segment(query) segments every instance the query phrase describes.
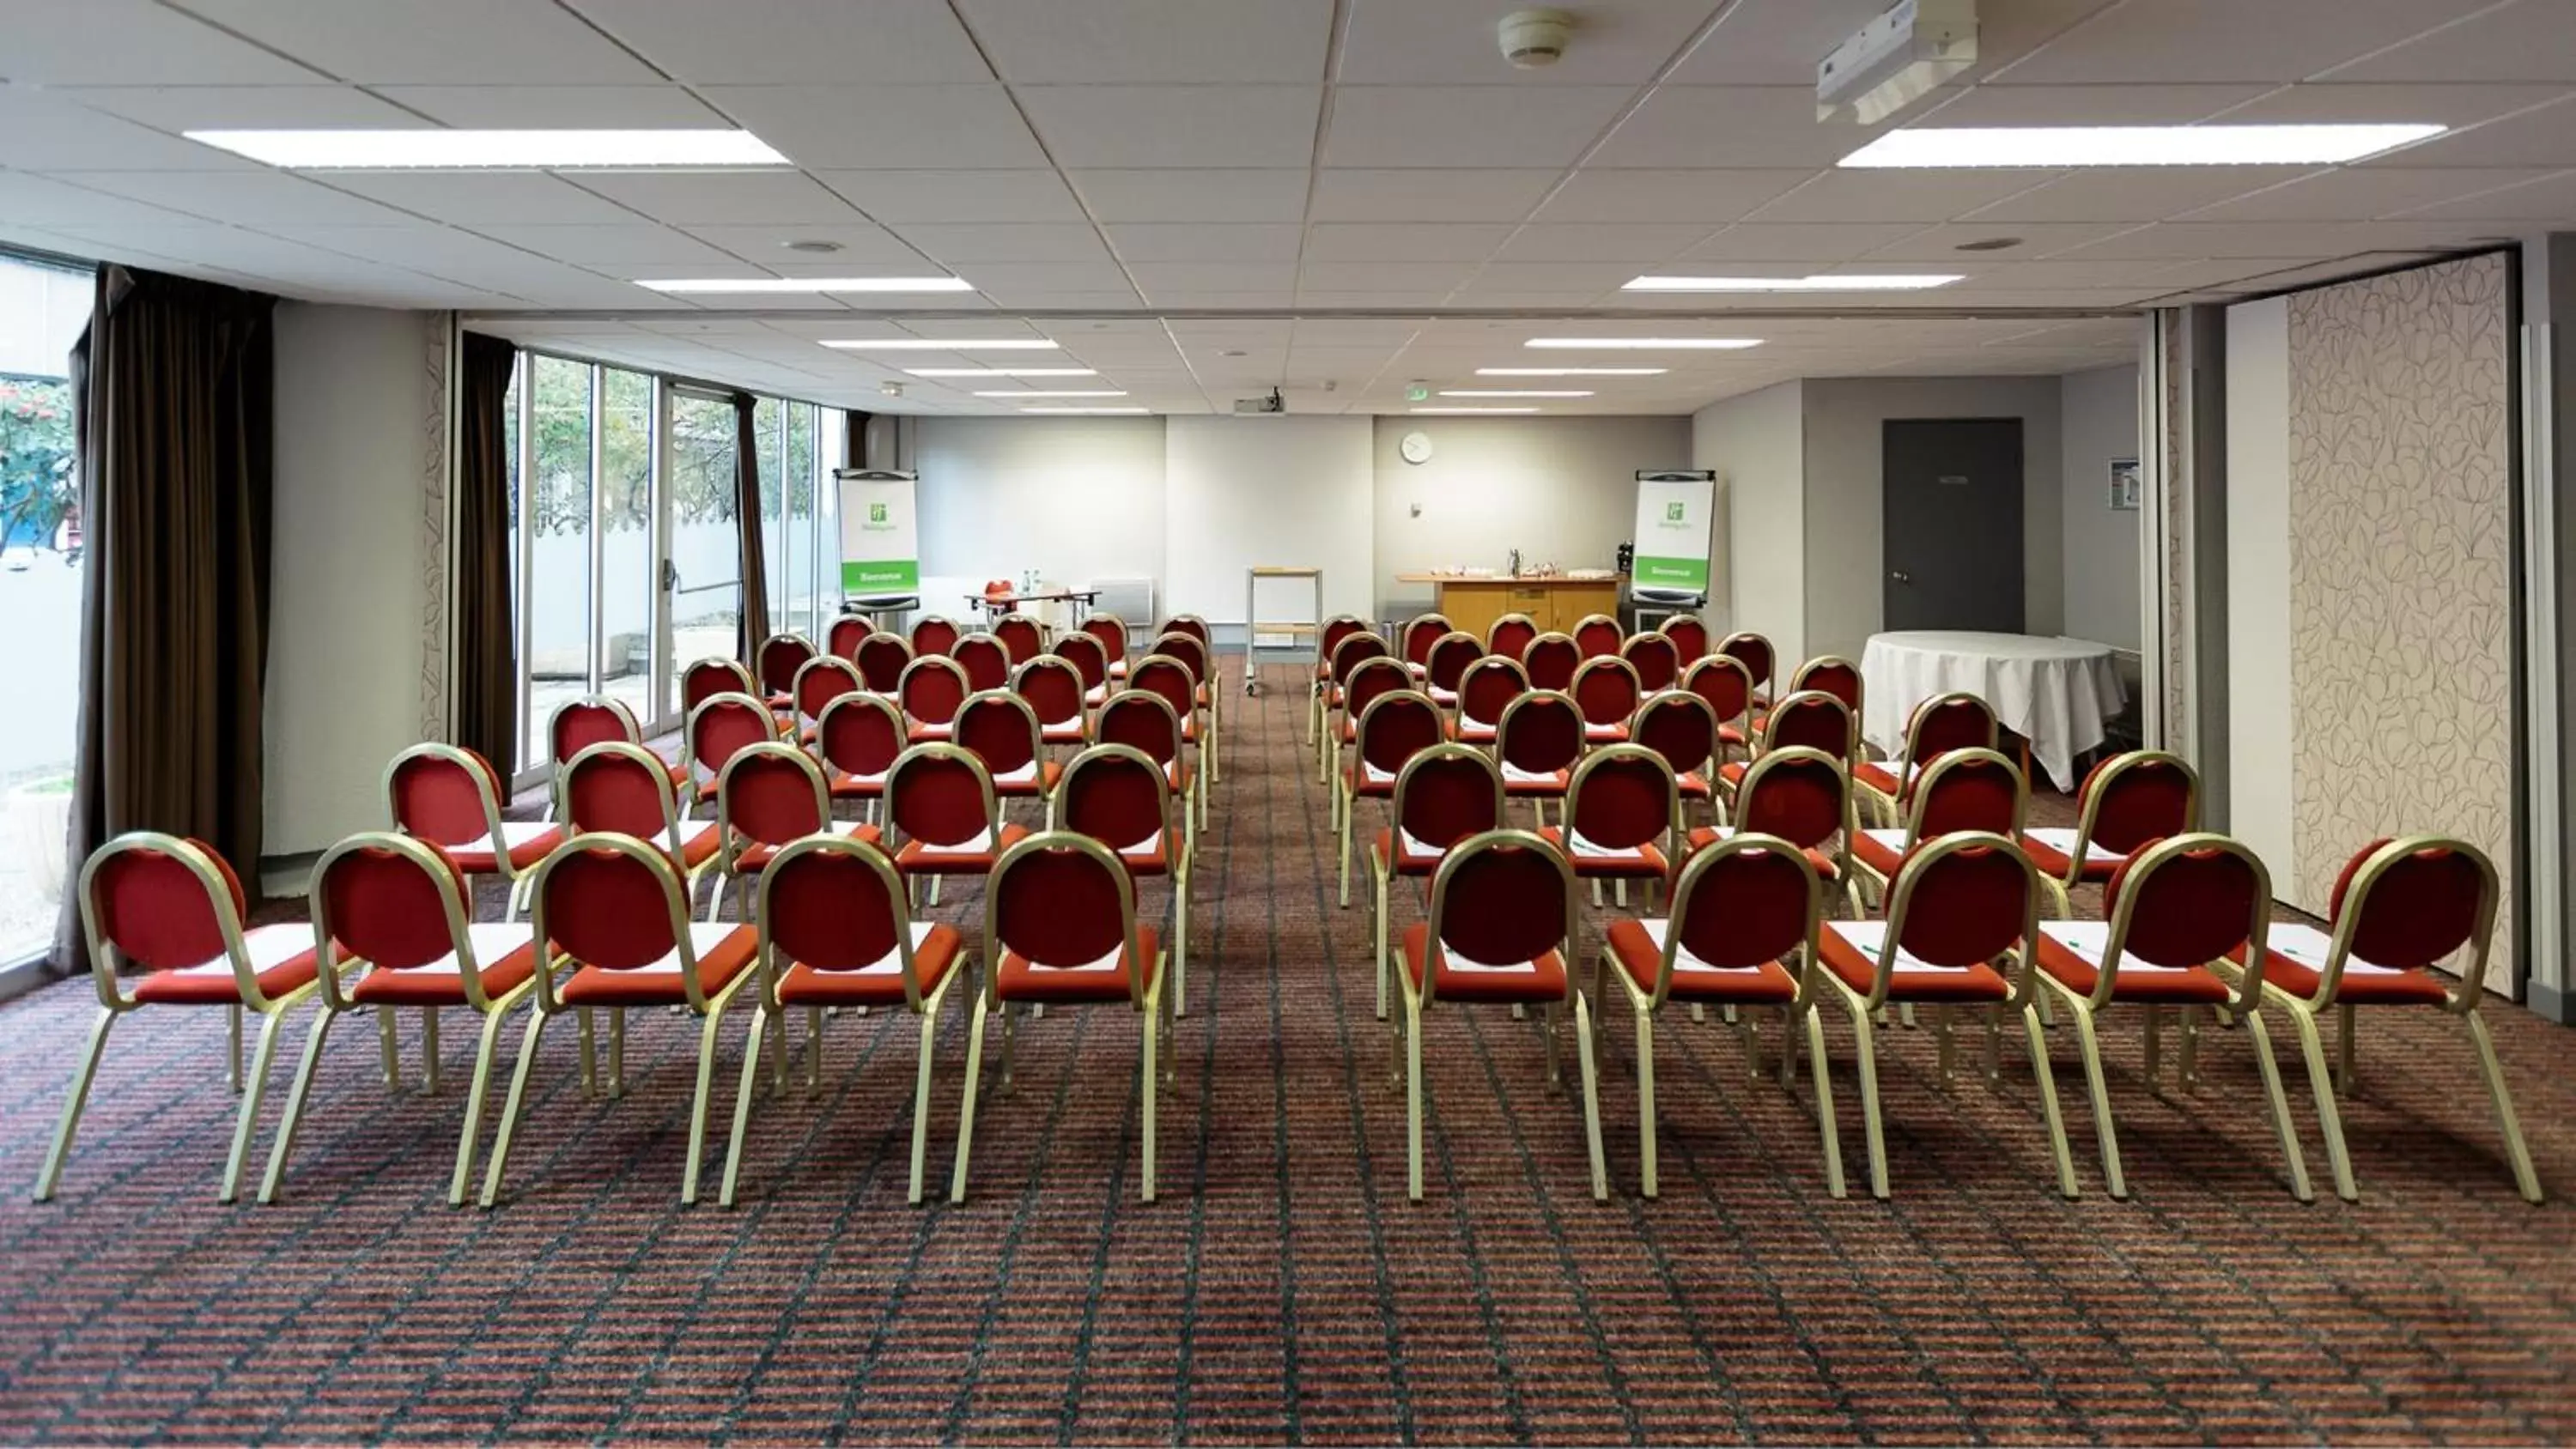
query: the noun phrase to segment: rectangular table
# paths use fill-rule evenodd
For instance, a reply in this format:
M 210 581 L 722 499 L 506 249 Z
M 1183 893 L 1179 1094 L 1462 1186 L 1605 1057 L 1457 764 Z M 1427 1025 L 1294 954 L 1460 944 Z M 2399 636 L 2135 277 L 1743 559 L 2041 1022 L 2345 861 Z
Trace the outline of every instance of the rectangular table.
M 1592 613 L 1616 617 L 1621 578 L 1572 578 L 1560 575 L 1482 577 L 1428 573 L 1399 574 L 1398 582 L 1435 585 L 1435 609 L 1460 630 L 1484 639 L 1495 621 L 1510 613 L 1527 614 L 1542 631 L 1570 633 L 1576 622 Z

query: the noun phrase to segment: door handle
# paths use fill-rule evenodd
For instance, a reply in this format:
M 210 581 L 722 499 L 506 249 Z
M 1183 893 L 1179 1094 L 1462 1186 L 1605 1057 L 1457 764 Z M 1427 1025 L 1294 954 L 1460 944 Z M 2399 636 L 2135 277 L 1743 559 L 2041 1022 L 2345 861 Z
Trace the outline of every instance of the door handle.
M 680 581 L 680 573 L 673 561 L 667 558 L 662 561 L 661 580 L 662 587 L 666 592 L 678 590 Z
M 1890 576 L 1892 580 L 1901 584 L 1910 584 L 1910 576 L 1906 571 L 1891 571 Z

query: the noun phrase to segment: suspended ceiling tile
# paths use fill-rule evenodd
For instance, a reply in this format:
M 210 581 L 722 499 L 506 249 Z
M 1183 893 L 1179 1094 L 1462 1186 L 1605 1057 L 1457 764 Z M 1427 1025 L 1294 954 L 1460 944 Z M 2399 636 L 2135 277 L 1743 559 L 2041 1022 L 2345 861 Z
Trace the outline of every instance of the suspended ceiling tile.
M 441 85 L 377 87 L 377 94 L 450 127 L 502 129 L 613 128 L 651 129 L 725 127 L 730 121 L 677 85 Z
M 1510 9 L 1484 0 L 1354 0 L 1338 78 L 1345 85 L 1488 85 L 1526 92 L 1570 85 L 1601 84 L 1634 87 L 1649 82 L 1702 22 L 1723 7 L 1714 0 L 1636 0 L 1580 7 L 1563 58 L 1554 65 L 1526 71 L 1514 71 L 1498 52 L 1496 22 Z
M 1522 168 L 1571 165 L 1631 99 L 1631 89 L 1617 86 L 1344 86 L 1337 89 L 1321 160 L 1328 167 L 1417 167 Z
M 1047 160 L 1003 87 L 989 84 L 927 84 L 888 86 L 798 85 L 700 87 L 699 95 L 802 167 L 813 169 L 920 168 L 951 170 L 1043 167 Z
M 1057 164 L 1065 168 L 1301 167 L 1311 159 L 1321 88 L 1287 85 L 1089 85 L 1017 87 L 1014 92 Z
M 1316 221 L 1410 222 L 1516 221 L 1528 215 L 1562 173 L 1546 169 L 1454 170 L 1327 167 L 1316 172 L 1310 218 Z
M 562 7 L 515 0 L 441 0 L 434 6 L 403 0 L 186 0 L 191 11 L 341 80 L 364 84 L 581 84 L 648 83 L 659 79 L 652 69 Z
M 1303 220 L 1309 173 L 1301 166 L 1294 169 L 1231 168 L 1123 169 L 1069 169 L 1065 175 L 1095 217 L 1104 222 L 1295 221 Z
M 693 84 L 786 83 L 857 85 L 992 80 L 993 76 L 949 6 L 940 0 L 740 0 L 571 0 L 574 10 L 676 79 Z
M 814 173 L 820 180 L 881 223 L 1052 222 L 1081 220 L 1083 211 L 1059 174 L 1051 169 L 1008 170 L 829 170 Z
M 1194 0 L 1180 7 L 1159 0 L 958 0 L 957 7 L 1003 79 L 1013 85 L 1151 83 L 1179 76 L 1214 83 L 1321 84 L 1334 10 L 1331 0 Z

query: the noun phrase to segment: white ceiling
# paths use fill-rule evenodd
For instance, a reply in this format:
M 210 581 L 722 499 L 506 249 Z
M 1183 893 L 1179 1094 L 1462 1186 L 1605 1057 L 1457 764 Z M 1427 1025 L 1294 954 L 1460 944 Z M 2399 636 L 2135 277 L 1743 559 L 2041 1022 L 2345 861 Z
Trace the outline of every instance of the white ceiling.
M 2352 167 L 1903 173 L 1832 169 L 1878 130 L 1814 120 L 1813 63 L 1886 0 L 1571 0 L 1581 23 L 1560 66 L 1514 73 L 1494 51 L 1499 0 L 10 0 L 0 67 L 0 242 L 163 268 L 312 299 L 465 310 L 526 342 L 834 403 L 913 411 L 1008 411 L 1004 381 L 911 379 L 899 402 L 878 391 L 905 366 L 1038 364 L 1045 354 L 843 354 L 816 345 L 833 337 L 1049 335 L 1101 378 L 1027 385 L 1119 388 L 1155 411 L 1202 411 L 1283 384 L 1295 410 L 1402 411 L 1406 385 L 1593 388 L 1549 411 L 1670 412 L 1802 374 L 2055 372 L 2127 359 L 2141 304 L 2228 298 L 2576 222 L 2576 0 L 1982 0 L 1980 65 L 1898 118 L 1906 126 L 2244 121 L 2442 121 L 2453 132 Z M 278 173 L 178 137 L 194 127 L 415 126 L 745 126 L 798 166 L 776 173 Z M 1957 272 L 1968 279 L 1938 292 L 1830 299 L 1833 315 L 1782 315 L 1779 298 L 1621 295 L 1641 270 Z M 687 298 L 645 292 L 636 277 L 948 273 L 976 283 L 979 296 Z M 1758 335 L 1764 347 L 1715 355 L 1529 353 L 1531 335 Z M 1652 379 L 1476 380 L 1475 367 L 1591 364 L 1668 365 Z M 791 238 L 840 243 L 826 258 L 782 250 Z M 2000 253 L 1955 250 L 1995 235 L 2022 239 Z

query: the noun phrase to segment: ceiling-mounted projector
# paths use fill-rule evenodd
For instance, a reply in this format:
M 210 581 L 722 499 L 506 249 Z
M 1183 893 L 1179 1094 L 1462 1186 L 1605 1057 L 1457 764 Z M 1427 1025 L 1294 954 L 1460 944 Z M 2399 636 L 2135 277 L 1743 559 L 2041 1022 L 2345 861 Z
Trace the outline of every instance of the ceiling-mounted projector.
M 1846 120 L 1865 125 L 1883 120 L 1974 64 L 1978 55 L 1975 0 L 1903 0 L 1840 45 L 1817 66 L 1818 121 Z
M 1281 415 L 1285 413 L 1284 395 L 1275 387 L 1267 397 L 1239 398 L 1234 401 L 1233 410 L 1238 415 L 1256 416 Z

